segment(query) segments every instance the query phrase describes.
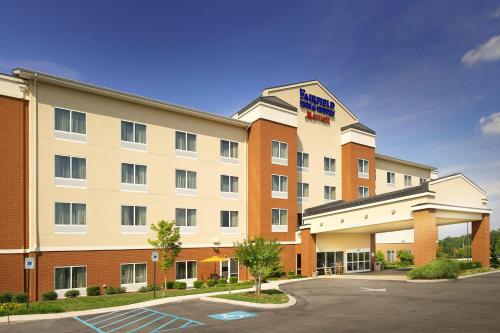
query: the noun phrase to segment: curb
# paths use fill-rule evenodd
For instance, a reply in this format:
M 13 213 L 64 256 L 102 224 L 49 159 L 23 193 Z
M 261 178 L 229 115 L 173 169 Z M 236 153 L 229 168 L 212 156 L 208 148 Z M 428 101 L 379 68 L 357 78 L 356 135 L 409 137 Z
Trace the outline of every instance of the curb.
M 265 309 L 278 309 L 287 308 L 295 305 L 297 301 L 293 296 L 286 294 L 288 298 L 288 302 L 280 304 L 264 304 L 256 303 L 241 301 L 230 300 L 213 297 L 205 297 L 199 299 L 205 301 L 217 303 L 222 303 L 241 306 L 256 308 Z

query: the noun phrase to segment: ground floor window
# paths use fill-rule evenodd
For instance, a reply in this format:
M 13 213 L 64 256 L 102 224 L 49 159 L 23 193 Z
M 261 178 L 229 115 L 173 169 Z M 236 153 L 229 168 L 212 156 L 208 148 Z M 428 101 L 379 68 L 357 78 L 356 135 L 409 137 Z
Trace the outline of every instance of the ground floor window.
M 347 251 L 347 271 L 350 272 L 361 271 L 365 271 L 370 270 L 370 254 L 369 250 L 358 250 L 356 251 Z
M 147 268 L 146 263 L 136 263 L 138 264 L 132 263 L 134 264 L 121 264 L 121 284 L 128 284 L 147 283 Z
M 318 274 L 322 275 L 324 272 L 325 268 L 331 268 L 333 272 L 334 271 L 336 266 L 339 265 L 343 266 L 344 260 L 344 252 L 342 251 L 335 251 L 331 252 L 317 252 L 317 263 L 316 267 L 317 267 Z
M 239 275 L 238 270 L 239 265 L 238 264 L 238 260 L 236 259 L 231 258 L 230 260 L 221 262 L 221 266 L 220 275 L 222 278 L 227 279 L 231 277 L 237 277 L 237 279 Z
M 394 262 L 395 260 L 395 251 L 393 250 L 387 250 L 387 262 Z
M 176 280 L 195 279 L 197 278 L 197 265 L 196 261 L 182 261 L 180 262 L 176 262 Z
M 87 284 L 86 281 L 86 266 L 69 266 L 67 267 L 55 267 L 55 290 L 73 289 L 80 288 L 85 288 Z

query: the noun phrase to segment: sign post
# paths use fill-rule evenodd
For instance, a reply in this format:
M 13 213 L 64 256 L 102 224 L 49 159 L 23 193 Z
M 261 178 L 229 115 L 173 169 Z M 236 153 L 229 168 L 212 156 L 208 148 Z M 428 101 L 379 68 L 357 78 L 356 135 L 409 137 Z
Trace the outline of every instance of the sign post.
M 156 297 L 156 264 L 159 258 L 159 255 L 158 251 L 153 251 L 151 255 L 151 259 L 153 263 L 153 292 L 154 300 Z
M 30 283 L 31 269 L 32 271 L 35 267 L 35 258 L 30 257 L 26 257 L 28 258 L 25 258 L 25 262 L 24 266 L 25 270 L 26 271 L 28 276 L 27 279 L 27 308 L 29 308 L 30 294 Z

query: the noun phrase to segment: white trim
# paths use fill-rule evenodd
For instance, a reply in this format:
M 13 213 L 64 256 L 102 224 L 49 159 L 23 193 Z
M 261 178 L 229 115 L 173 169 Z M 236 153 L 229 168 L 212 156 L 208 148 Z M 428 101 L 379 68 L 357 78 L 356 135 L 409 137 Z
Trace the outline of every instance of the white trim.
M 196 197 L 198 193 L 197 194 L 197 189 L 181 188 L 175 188 L 175 193 L 176 195 L 187 196 Z
M 29 250 L 29 249 L 0 249 L 0 255 L 3 254 L 22 254 L 31 252 Z
M 428 204 L 419 205 L 413 206 L 411 207 L 411 211 L 416 211 L 428 209 L 435 209 L 451 211 L 467 212 L 472 213 L 479 213 L 488 214 L 492 212 L 492 210 L 490 209 L 477 208 L 469 207 L 457 206 L 438 204 L 434 204 L 430 203 Z
M 121 234 L 128 235 L 135 235 L 133 234 L 143 235 L 147 234 L 147 229 L 148 231 L 147 225 L 141 226 L 143 225 L 120 225 Z M 138 206 L 133 206 L 136 207 Z
M 87 234 L 87 225 L 76 225 L 72 224 L 68 225 L 54 224 L 54 233 L 57 234 Z
M 77 188 L 84 189 L 87 187 L 86 180 L 87 179 L 70 178 L 54 177 L 54 186 L 59 187 Z
M 221 198 L 226 199 L 235 200 L 239 199 L 239 193 L 237 192 L 222 192 L 221 190 L 220 194 Z
M 483 194 L 486 195 L 487 193 L 482 189 L 462 174 L 460 172 L 460 174 L 448 176 L 434 180 L 430 180 L 429 183 L 431 185 L 437 184 L 442 182 L 457 178 L 461 178 L 467 182 L 474 187 Z
M 355 143 L 374 148 L 376 147 L 376 137 L 375 135 L 360 131 L 353 128 L 349 128 L 341 133 L 341 146 L 350 143 Z
M 291 111 L 290 110 L 273 105 L 260 101 L 250 108 L 244 112 L 240 114 L 235 114 L 234 118 L 250 123 L 252 123 L 259 119 L 264 119 L 272 121 L 281 124 L 297 128 L 298 126 L 297 116 L 297 112 Z
M 288 232 L 288 225 L 272 225 L 272 232 L 277 233 L 284 233 Z
M 55 266 L 53 269 L 54 285 L 53 283 L 54 289 L 54 291 L 58 294 L 58 298 L 65 298 L 64 294 L 66 291 L 75 289 L 80 291 L 80 296 L 86 296 L 86 289 L 88 286 L 88 269 L 87 265 L 70 265 L 66 266 Z M 79 268 L 81 267 L 85 267 L 86 279 L 85 283 L 86 281 L 85 287 L 81 288 L 58 289 L 54 288 L 56 287 L 56 275 L 55 273 L 57 268 L 71 268 L 70 273 L 70 284 L 72 281 L 73 268 Z
M 53 130 L 54 138 L 54 139 L 63 141 L 67 141 L 79 143 L 87 143 L 87 135 L 85 134 L 79 133 L 69 132 L 58 130 Z
M 220 156 L 221 160 L 222 163 L 227 164 L 239 164 L 239 158 L 235 158 Z M 228 140 L 223 140 L 226 141 Z
M 288 192 L 274 191 L 272 191 L 272 198 L 281 199 L 288 199 Z
M 139 262 L 137 263 L 121 263 L 120 266 L 120 287 L 125 287 L 126 291 L 135 291 L 139 290 L 142 286 L 146 286 L 148 282 L 148 267 L 147 262 Z M 133 265 L 133 275 L 134 283 L 128 284 L 122 284 L 121 282 L 122 266 L 124 266 L 125 265 Z M 139 283 L 135 282 L 135 275 L 136 265 L 145 265 L 146 269 L 146 273 L 145 275 L 146 281 L 144 282 Z
M 220 227 L 219 231 L 220 231 L 221 234 L 240 234 L 239 227 Z
M 182 235 L 197 234 L 198 232 L 198 227 L 196 226 L 177 226 L 179 230 L 179 233 Z
M 147 151 L 147 144 L 134 142 L 121 140 L 121 146 L 123 149 L 135 151 L 139 151 L 143 152 Z
M 121 185 L 120 190 L 124 192 L 133 192 L 146 193 L 148 192 L 148 188 L 147 184 L 143 184 L 127 183 L 121 183 Z
M 384 201 L 381 201 L 361 206 L 351 207 L 339 210 L 308 216 L 303 217 L 303 220 L 307 220 L 318 217 L 323 216 L 333 215 L 349 211 L 359 210 L 375 206 L 396 202 L 423 197 L 429 196 L 433 196 L 436 194 L 432 192 L 426 192 L 408 196 L 402 197 Z
M 197 153 L 198 152 L 194 151 L 195 152 L 186 150 L 175 149 L 175 153 L 176 157 L 180 157 L 193 159 L 197 159 Z

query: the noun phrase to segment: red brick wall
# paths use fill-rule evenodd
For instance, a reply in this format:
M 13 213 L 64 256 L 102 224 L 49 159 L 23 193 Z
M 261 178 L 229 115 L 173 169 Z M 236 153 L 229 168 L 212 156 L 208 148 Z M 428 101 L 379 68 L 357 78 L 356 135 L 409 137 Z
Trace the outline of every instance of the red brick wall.
M 428 210 L 417 211 L 413 212 L 414 224 L 414 252 L 413 250 L 415 266 L 419 266 L 430 262 L 436 258 L 438 235 L 438 228 L 436 223 L 435 210 L 430 209 Z
M 472 260 L 481 262 L 483 267 L 490 267 L 490 254 L 489 250 L 490 242 L 490 214 L 483 214 L 483 218 L 482 221 L 476 221 L 472 222 L 472 245 L 471 249 L 472 255 Z
M 311 234 L 309 229 L 302 229 L 301 232 L 301 244 L 296 245 L 297 253 L 301 253 L 302 263 L 302 275 L 307 276 L 312 276 L 312 272 L 316 270 L 316 234 Z
M 358 199 L 358 186 L 364 186 L 369 188 L 369 196 L 375 195 L 375 148 L 353 143 L 348 143 L 343 145 L 342 146 L 342 200 L 349 201 Z M 369 161 L 369 179 L 366 179 L 358 177 L 358 159 L 364 159 Z
M 0 292 L 10 291 L 11 292 L 24 292 L 24 254 L 0 254 Z

